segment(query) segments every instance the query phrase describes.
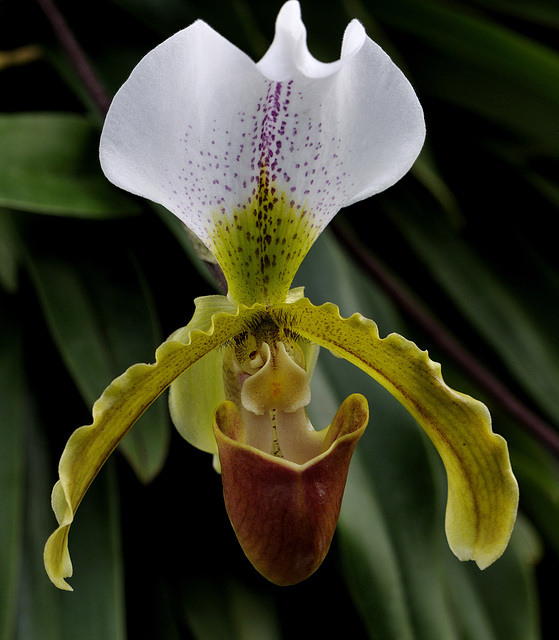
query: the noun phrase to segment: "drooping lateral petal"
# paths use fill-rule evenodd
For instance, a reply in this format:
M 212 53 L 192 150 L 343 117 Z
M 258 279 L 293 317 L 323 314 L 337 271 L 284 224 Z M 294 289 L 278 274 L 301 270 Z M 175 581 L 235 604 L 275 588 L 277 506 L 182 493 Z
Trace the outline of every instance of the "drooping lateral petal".
M 285 323 L 291 324 L 301 336 L 317 343 L 358 366 L 392 393 L 419 423 L 438 450 L 446 469 L 448 481 L 448 496 L 446 514 L 446 532 L 450 547 L 460 560 L 474 559 L 480 568 L 485 568 L 497 559 L 507 546 L 516 517 L 518 501 L 518 487 L 511 469 L 506 442 L 492 431 L 489 412 L 481 402 L 448 388 L 441 375 L 440 365 L 430 360 L 427 353 L 419 350 L 415 344 L 396 334 L 380 339 L 375 323 L 358 314 L 345 319 L 340 316 L 338 308 L 331 303 L 316 308 L 305 298 L 292 305 L 277 305 L 271 313 L 281 315 Z
M 100 159 L 105 174 L 116 185 L 164 205 L 197 234 L 217 258 L 228 280 L 231 298 L 242 303 L 283 301 L 299 264 L 320 232 L 340 208 L 388 188 L 408 171 L 422 147 L 425 131 L 422 110 L 411 86 L 389 57 L 366 36 L 360 24 L 352 21 L 345 34 L 341 59 L 328 65 L 315 60 L 308 51 L 298 3 L 288 2 L 278 16 L 277 35 L 267 55 L 257 64 L 204 23 L 199 21 L 165 41 L 141 60 L 112 102 L 101 137 Z
M 183 344 L 173 339 L 164 343 L 156 350 L 156 364 L 136 364 L 111 383 L 93 407 L 93 423 L 76 430 L 69 439 L 59 463 L 59 480 L 53 489 L 52 504 L 59 526 L 46 543 L 44 554 L 45 567 L 52 582 L 61 589 L 72 590 L 64 579 L 72 575 L 72 568 L 68 548 L 69 529 L 77 509 L 87 490 L 104 463 L 134 423 L 151 404 L 184 370 L 227 341 L 241 330 L 246 320 L 238 314 L 218 313 L 212 318 L 211 325 L 207 331 L 192 330 Z

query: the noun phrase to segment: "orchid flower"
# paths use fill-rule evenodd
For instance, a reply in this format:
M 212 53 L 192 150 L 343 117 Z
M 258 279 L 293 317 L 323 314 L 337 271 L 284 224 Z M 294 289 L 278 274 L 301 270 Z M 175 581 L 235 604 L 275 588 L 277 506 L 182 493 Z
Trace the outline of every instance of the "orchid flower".
M 448 480 L 446 531 L 449 545 L 460 560 L 474 559 L 482 569 L 497 559 L 507 546 L 516 516 L 518 492 L 504 440 L 492 431 L 489 412 L 481 402 L 447 387 L 436 364 L 413 343 L 394 333 L 381 338 L 374 322 L 358 314 L 343 319 L 334 303 L 314 306 L 300 289 L 289 289 L 296 271 L 316 238 L 340 209 L 390 187 L 411 169 L 426 136 L 422 109 L 411 85 L 385 52 L 369 38 L 356 19 L 346 28 L 339 61 L 320 63 L 309 53 L 298 1 L 288 1 L 278 14 L 274 41 L 257 64 L 200 20 L 162 43 L 142 59 L 113 99 L 101 136 L 100 157 L 105 176 L 117 186 L 163 205 L 183 222 L 211 251 L 227 279 L 228 294 L 197 298 L 192 320 L 157 348 L 155 364 L 136 364 L 111 383 L 93 407 L 93 423 L 73 432 L 62 455 L 51 502 L 59 524 L 45 546 L 45 567 L 55 586 L 71 590 L 64 578 L 72 575 L 67 536 L 79 504 L 102 465 L 147 407 L 170 385 L 170 414 L 179 432 L 191 444 L 212 454 L 222 478 L 226 510 L 243 550 L 258 571 L 278 585 L 294 584 L 312 574 L 324 559 L 335 530 L 352 453 L 368 422 L 368 402 L 358 393 L 345 400 L 328 428 L 314 429 L 305 410 L 311 399 L 310 380 L 319 346 L 348 360 L 390 391 L 422 427 L 442 457 Z

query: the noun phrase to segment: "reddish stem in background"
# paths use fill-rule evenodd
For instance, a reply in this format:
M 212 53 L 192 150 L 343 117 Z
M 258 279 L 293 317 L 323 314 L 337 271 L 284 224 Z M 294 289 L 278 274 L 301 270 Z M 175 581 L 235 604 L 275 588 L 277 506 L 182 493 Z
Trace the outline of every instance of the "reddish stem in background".
M 534 413 L 514 396 L 495 376 L 478 361 L 451 335 L 440 324 L 415 298 L 367 249 L 357 241 L 356 237 L 337 223 L 330 223 L 336 238 L 366 273 L 374 279 L 400 308 L 405 313 L 448 355 L 471 379 L 498 403 L 512 417 L 524 425 L 537 439 L 551 450 L 559 458 L 559 434 L 547 423 Z
M 111 101 L 106 91 L 65 19 L 52 0 L 37 0 L 43 11 L 50 23 L 61 45 L 65 51 L 67 56 L 73 65 L 85 88 L 101 114 L 105 117 Z

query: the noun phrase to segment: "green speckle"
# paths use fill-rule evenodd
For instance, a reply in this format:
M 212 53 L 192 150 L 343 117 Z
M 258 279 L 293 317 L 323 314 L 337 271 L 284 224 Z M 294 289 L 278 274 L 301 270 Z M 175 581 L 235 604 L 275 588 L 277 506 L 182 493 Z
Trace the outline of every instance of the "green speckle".
M 283 302 L 301 262 L 316 238 L 317 232 L 304 206 L 297 208 L 293 200 L 275 186 L 260 189 L 257 197 L 231 212 L 214 211 L 215 224 L 210 248 L 219 262 L 228 281 L 230 296 L 236 301 L 249 306 L 256 302 L 267 304 Z

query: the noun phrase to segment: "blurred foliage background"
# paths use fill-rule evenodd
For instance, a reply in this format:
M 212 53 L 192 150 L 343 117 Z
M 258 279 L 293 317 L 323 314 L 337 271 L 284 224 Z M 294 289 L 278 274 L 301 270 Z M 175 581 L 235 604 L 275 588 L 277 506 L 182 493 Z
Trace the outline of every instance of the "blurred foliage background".
M 152 362 L 155 346 L 191 317 L 194 297 L 216 292 L 213 282 L 171 214 L 111 187 L 98 168 L 97 148 L 104 107 L 72 63 L 44 10 L 46 0 L 0 0 L 0 640 L 119 640 L 124 638 L 258 640 L 330 635 L 387 640 L 522 640 L 558 637 L 554 584 L 559 558 L 559 277 L 555 220 L 559 206 L 559 4 L 551 0 L 301 0 L 311 53 L 323 61 L 337 59 L 344 26 L 355 16 L 405 71 L 420 97 L 427 118 L 428 142 L 413 171 L 389 191 L 343 211 L 308 255 L 297 278 L 313 302 L 335 301 L 346 315 L 358 311 L 378 322 L 382 335 L 396 330 L 430 351 L 450 385 L 483 399 L 492 411 L 495 430 L 507 438 L 521 491 L 521 510 L 511 544 L 502 558 L 485 572 L 456 560 L 447 547 L 443 526 L 446 485 L 438 456 L 413 421 L 385 392 L 353 368 L 323 353 L 313 381 L 312 420 L 324 427 L 346 394 L 362 391 L 371 403 L 371 424 L 354 457 L 338 529 L 329 556 L 317 573 L 301 585 L 282 589 L 269 584 L 252 569 L 235 540 L 222 504 L 221 483 L 208 455 L 189 447 L 170 426 L 164 398 L 147 412 L 103 470 L 85 499 L 71 533 L 75 593 L 58 592 L 49 582 L 42 567 L 42 547 L 56 524 L 49 505 L 59 456 L 72 430 L 91 421 L 91 404 L 112 379 L 135 361 Z M 142 56 L 169 35 L 201 17 L 256 60 L 267 50 L 282 0 L 58 0 L 58 7 L 110 97 Z

